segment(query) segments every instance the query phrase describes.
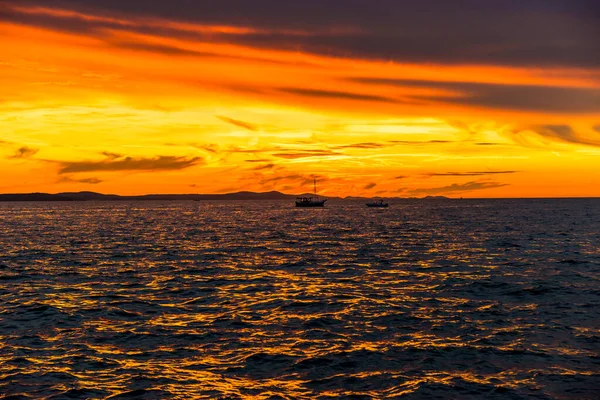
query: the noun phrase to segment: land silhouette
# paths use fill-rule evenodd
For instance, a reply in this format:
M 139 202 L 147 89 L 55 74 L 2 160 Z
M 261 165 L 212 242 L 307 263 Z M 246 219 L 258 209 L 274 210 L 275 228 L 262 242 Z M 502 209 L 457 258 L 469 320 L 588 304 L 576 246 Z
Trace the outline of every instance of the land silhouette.
M 171 200 L 194 200 L 198 201 L 205 200 L 231 201 L 242 200 L 289 200 L 291 201 L 300 196 L 312 196 L 308 193 L 302 194 L 287 194 L 276 191 L 260 192 L 241 191 L 237 192 L 222 194 L 156 194 L 134 195 L 128 196 L 124 195 L 108 194 L 86 191 L 79 192 L 63 192 L 54 194 L 46 193 L 26 193 L 0 194 L 0 202 L 23 201 L 99 201 L 146 200 L 160 201 Z M 345 197 L 325 196 L 329 199 L 338 200 L 359 200 L 370 199 L 370 197 Z M 439 196 L 428 196 L 423 199 L 447 199 L 447 197 Z M 415 198 L 381 197 L 375 198 L 398 199 L 417 199 Z

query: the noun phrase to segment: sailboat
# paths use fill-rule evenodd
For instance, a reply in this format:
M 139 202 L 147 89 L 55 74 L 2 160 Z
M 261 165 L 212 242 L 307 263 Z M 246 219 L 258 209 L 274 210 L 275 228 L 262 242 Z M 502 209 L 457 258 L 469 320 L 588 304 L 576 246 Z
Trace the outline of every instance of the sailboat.
M 314 179 L 314 197 L 297 197 L 296 200 L 296 207 L 324 207 L 324 205 L 327 200 L 327 199 L 320 200 L 317 194 L 316 185 L 316 179 Z

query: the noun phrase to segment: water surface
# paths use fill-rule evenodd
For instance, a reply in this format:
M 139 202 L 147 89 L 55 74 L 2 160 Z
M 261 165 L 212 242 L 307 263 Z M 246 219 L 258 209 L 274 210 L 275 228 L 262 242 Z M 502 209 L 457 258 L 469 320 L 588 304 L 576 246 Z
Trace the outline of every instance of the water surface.
M 456 200 L 390 204 L 390 209 L 368 209 L 361 203 L 332 201 L 325 209 L 296 209 L 286 202 L 126 202 L 0 203 L 0 393 L 18 398 L 236 398 L 307 399 L 320 398 L 487 399 L 597 399 L 600 380 L 600 200 Z

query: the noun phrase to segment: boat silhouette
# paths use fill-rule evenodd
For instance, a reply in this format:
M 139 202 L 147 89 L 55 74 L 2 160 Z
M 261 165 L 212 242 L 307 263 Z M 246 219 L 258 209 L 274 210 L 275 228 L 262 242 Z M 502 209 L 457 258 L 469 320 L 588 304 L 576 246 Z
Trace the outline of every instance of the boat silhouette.
M 314 179 L 314 196 L 307 197 L 305 196 L 297 197 L 295 203 L 297 207 L 323 207 L 327 199 L 320 200 L 317 194 L 316 185 L 316 179 Z
M 366 203 L 367 207 L 386 208 L 388 207 L 388 203 L 384 203 L 384 202 L 382 199 L 374 202 L 372 202 Z

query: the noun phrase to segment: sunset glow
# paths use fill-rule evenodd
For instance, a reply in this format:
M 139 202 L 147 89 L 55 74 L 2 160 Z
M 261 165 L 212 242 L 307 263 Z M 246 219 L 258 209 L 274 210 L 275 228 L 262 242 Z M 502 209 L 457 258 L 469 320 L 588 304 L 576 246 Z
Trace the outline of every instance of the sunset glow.
M 472 28 L 494 37 L 496 26 L 487 27 L 481 19 L 497 12 L 499 20 L 510 17 L 515 31 L 522 30 L 522 41 L 516 41 L 516 33 L 502 33 L 497 43 L 464 43 L 464 53 L 453 51 L 462 34 L 453 30 L 435 50 L 425 31 L 399 23 L 396 32 L 377 24 L 350 7 L 329 24 L 294 20 L 294 10 L 272 10 L 261 17 L 259 9 L 226 21 L 225 11 L 204 13 L 200 5 L 168 14 L 160 7 L 137 13 L 117 2 L 67 1 L 0 2 L 0 172 L 0 193 L 80 191 L 125 194 L 160 193 L 223 193 L 241 190 L 298 193 L 310 191 L 313 177 L 319 179 L 320 193 L 332 196 L 420 197 L 430 195 L 457 197 L 543 197 L 600 196 L 600 66 L 594 20 L 549 9 L 545 22 L 504 14 L 499 10 L 477 10 Z M 325 7 L 316 2 L 306 6 L 318 14 Z M 542 44 L 552 48 L 544 56 Z

